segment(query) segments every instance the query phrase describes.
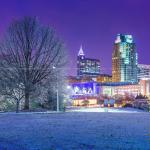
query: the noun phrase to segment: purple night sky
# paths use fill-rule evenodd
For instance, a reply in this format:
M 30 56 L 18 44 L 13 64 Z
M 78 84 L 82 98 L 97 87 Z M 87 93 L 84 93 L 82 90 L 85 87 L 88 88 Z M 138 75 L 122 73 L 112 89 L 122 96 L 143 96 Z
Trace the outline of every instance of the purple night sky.
M 148 0 L 88 0 L 0 0 L 0 37 L 2 37 L 4 33 L 10 22 L 14 19 L 19 18 L 23 16 L 37 16 L 42 23 L 51 25 L 56 31 L 58 36 L 63 40 L 66 46 L 69 51 L 70 63 L 72 68 L 76 67 L 76 58 L 79 48 L 82 43 L 83 49 L 87 57 L 96 58 L 101 60 L 101 64 L 103 68 L 103 73 L 111 73 L 111 59 L 112 53 L 113 43 L 118 33 L 123 33 L 132 34 L 135 40 L 139 57 L 139 63 L 150 64 L 149 54 L 150 46 L 150 1 Z M 69 70 L 69 72 L 76 75 L 76 69 Z

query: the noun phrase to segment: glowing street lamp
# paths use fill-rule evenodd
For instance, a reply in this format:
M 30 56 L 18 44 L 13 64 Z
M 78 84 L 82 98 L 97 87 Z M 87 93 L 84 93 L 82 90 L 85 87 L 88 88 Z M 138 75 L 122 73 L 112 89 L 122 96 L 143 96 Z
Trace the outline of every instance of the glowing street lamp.
M 71 86 L 69 85 L 67 85 L 67 89 L 71 89 Z

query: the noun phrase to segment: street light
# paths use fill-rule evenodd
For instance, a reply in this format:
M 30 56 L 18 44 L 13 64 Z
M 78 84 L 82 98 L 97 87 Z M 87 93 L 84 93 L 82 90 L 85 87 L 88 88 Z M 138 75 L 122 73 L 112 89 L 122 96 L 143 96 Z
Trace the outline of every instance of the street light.
M 69 85 L 67 85 L 67 89 L 71 89 L 71 86 Z
M 58 75 L 56 70 L 56 79 L 57 81 L 56 86 L 57 84 L 56 89 L 57 101 L 57 112 L 59 112 L 59 96 L 58 83 Z M 55 65 L 54 67 L 53 65 L 53 69 L 56 69 Z

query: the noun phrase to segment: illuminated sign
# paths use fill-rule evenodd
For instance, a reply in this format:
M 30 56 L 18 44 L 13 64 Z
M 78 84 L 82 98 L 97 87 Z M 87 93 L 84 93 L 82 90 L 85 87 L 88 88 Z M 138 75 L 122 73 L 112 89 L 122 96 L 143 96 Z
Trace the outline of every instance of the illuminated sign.
M 72 85 L 73 89 L 73 95 L 91 95 L 98 94 L 99 93 L 99 89 L 96 85 L 95 83 L 76 83 Z

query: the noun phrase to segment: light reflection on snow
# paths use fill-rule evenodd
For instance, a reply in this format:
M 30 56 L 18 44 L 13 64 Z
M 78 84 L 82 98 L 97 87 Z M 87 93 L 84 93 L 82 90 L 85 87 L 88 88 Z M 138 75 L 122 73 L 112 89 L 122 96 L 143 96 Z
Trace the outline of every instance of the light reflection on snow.
M 140 113 L 145 111 L 143 111 L 138 109 L 130 108 L 111 108 L 105 107 L 107 108 L 75 108 L 67 111 L 70 112 L 105 112 L 108 113 L 106 112 L 113 113 Z

